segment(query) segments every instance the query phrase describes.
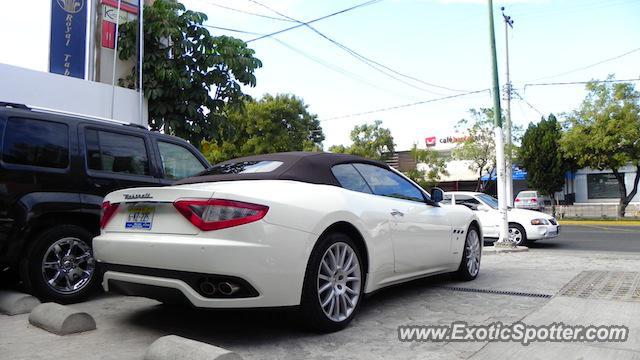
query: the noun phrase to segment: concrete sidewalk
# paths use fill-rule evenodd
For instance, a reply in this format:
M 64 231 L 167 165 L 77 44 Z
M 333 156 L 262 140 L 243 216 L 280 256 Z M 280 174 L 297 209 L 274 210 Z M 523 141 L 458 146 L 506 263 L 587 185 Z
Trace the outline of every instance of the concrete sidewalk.
M 524 253 L 484 255 L 480 277 L 473 282 L 454 282 L 447 275 L 386 289 L 368 298 L 352 325 L 341 332 L 323 335 L 307 333 L 298 326 L 295 313 L 283 311 L 209 311 L 162 306 L 151 300 L 130 297 L 104 296 L 73 307 L 93 315 L 99 327 L 95 331 L 62 337 L 51 334 L 28 324 L 27 315 L 8 316 L 0 315 L 0 359 L 43 359 L 66 358 L 99 359 L 141 359 L 147 347 L 160 336 L 173 334 L 204 342 L 236 352 L 245 359 L 408 359 L 527 358 L 562 359 L 640 358 L 640 302 L 578 298 L 557 294 L 584 270 L 640 272 L 640 255 L 555 252 L 535 249 Z M 477 325 L 499 321 L 508 324 L 518 321 L 534 324 L 548 324 L 560 320 L 577 325 L 604 324 L 619 324 L 629 326 L 631 337 L 627 343 L 608 344 L 560 343 L 543 343 L 524 346 L 518 343 L 431 342 L 407 343 L 398 341 L 397 328 L 402 325 L 446 325 L 458 320 Z M 513 292 L 549 295 L 554 297 L 514 296 Z

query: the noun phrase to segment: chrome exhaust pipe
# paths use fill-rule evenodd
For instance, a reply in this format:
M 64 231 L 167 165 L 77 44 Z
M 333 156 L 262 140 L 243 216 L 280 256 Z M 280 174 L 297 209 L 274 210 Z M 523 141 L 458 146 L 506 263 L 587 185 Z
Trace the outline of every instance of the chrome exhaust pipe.
M 228 296 L 232 295 L 241 289 L 240 288 L 239 286 L 233 283 L 226 282 L 222 282 L 218 284 L 218 289 L 220 293 L 226 296 Z
M 200 289 L 203 294 L 207 296 L 211 296 L 215 294 L 216 292 L 216 286 L 211 282 L 207 280 L 205 280 L 200 283 Z

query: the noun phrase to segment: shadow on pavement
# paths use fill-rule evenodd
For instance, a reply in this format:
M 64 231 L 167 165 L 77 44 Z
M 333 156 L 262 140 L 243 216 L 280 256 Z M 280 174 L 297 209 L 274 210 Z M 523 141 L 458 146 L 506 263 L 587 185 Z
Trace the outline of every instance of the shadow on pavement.
M 133 325 L 167 334 L 173 334 L 196 340 L 224 346 L 231 346 L 235 344 L 251 343 L 252 346 L 263 344 L 273 345 L 274 341 L 285 341 L 322 336 L 331 336 L 331 334 L 323 335 L 306 330 L 301 320 L 301 316 L 297 308 L 277 309 L 247 309 L 235 310 L 201 309 L 161 304 L 138 311 L 125 320 Z M 359 320 L 375 316 L 389 306 L 397 306 L 393 303 L 408 301 L 434 289 L 438 285 L 445 283 L 451 279 L 450 275 L 440 275 L 429 278 L 420 279 L 407 283 L 388 287 L 366 297 L 356 317 L 356 321 L 349 327 L 353 330 Z

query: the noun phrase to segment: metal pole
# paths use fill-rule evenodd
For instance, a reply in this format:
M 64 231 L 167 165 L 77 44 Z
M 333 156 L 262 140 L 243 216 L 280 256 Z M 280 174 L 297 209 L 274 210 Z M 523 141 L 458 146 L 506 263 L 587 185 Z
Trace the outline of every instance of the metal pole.
M 506 194 L 507 206 L 513 207 L 514 196 L 513 191 L 512 160 L 512 133 L 511 110 L 511 98 L 512 86 L 510 80 L 509 55 L 509 27 L 513 27 L 513 21 L 510 16 L 506 16 L 504 13 L 504 7 L 501 8 L 505 24 L 505 36 L 506 70 L 506 103 L 505 124 L 506 166 Z
M 115 85 L 116 69 L 116 65 L 118 50 L 119 25 L 121 4 L 121 0 L 118 0 L 116 16 L 115 39 L 113 62 L 112 75 L 112 95 L 111 114 L 111 118 L 114 119 L 115 95 Z
M 138 75 L 139 109 L 139 119 L 140 125 L 145 125 L 144 120 L 144 101 L 143 78 L 143 68 L 144 46 L 143 16 L 144 16 L 144 0 L 139 0 L 139 52 Z
M 509 238 L 508 234 L 507 205 L 505 197 L 505 171 L 504 144 L 502 124 L 500 99 L 500 95 L 496 48 L 493 9 L 493 0 L 488 0 L 490 40 L 493 80 L 492 91 L 494 106 L 495 144 L 496 150 L 497 178 L 497 191 L 499 206 L 499 239 L 494 246 L 501 247 L 511 247 L 515 245 Z

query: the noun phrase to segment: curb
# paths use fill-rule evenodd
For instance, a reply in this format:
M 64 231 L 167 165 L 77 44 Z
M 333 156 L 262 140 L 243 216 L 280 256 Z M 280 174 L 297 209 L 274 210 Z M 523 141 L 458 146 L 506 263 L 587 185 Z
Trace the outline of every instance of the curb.
M 494 246 L 484 246 L 482 252 L 483 255 L 495 254 L 506 253 L 527 252 L 530 248 L 523 246 L 518 246 L 514 248 L 497 248 Z
M 168 335 L 158 339 L 151 344 L 144 355 L 144 360 L 236 360 L 242 359 L 238 354 L 215 346 L 181 337 L 174 335 Z
M 65 335 L 88 331 L 96 329 L 96 323 L 92 316 L 84 312 L 77 311 L 69 307 L 54 303 L 45 303 L 34 308 L 29 317 L 29 322 L 33 325 L 41 328 L 49 332 L 59 335 Z
M 21 314 L 29 313 L 36 307 L 40 305 L 40 301 L 35 297 L 27 294 L 6 290 L 0 290 L 0 312 L 10 316 Z

